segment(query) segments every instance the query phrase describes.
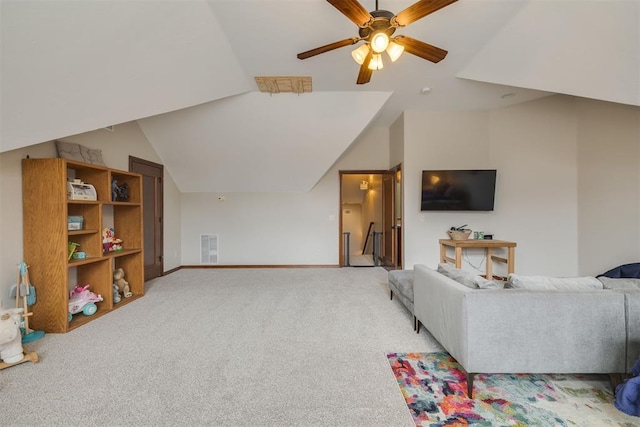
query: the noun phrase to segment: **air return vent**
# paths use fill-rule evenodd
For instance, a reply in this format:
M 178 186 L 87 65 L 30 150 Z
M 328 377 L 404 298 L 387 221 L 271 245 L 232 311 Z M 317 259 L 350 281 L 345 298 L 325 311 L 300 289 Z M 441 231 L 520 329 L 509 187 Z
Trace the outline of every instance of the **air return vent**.
M 208 234 L 206 235 L 201 235 L 201 264 L 218 264 L 218 234 Z

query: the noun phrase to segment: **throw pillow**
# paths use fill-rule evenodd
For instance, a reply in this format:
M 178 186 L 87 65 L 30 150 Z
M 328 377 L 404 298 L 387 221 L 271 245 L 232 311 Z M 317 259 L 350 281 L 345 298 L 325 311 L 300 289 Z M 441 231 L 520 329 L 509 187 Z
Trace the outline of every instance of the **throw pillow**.
M 442 274 L 456 281 L 461 284 L 470 288 L 474 289 L 479 288 L 474 281 L 475 274 L 461 269 L 458 269 L 448 264 L 442 263 L 438 265 L 437 271 Z
M 102 151 L 99 149 L 91 149 L 80 144 L 61 141 L 55 141 L 56 145 L 56 149 L 59 157 L 71 160 L 104 166 L 106 166 L 102 157 Z
M 81 152 L 79 144 L 60 141 L 55 141 L 56 149 L 59 157 L 67 159 L 81 162 L 85 162 Z
M 640 289 L 640 279 L 634 278 L 612 278 L 601 276 L 597 279 L 602 282 L 604 289 L 621 289 L 625 290 L 632 289 Z
M 481 289 L 503 289 L 504 287 L 504 282 L 498 281 L 489 280 L 481 276 L 475 276 L 473 280 L 477 287 Z
M 589 276 L 585 277 L 571 277 L 565 278 L 559 277 L 537 276 L 526 276 L 514 274 L 510 274 L 507 283 L 505 287 L 509 288 L 539 290 L 590 290 L 603 289 L 602 282 L 594 277 Z
M 103 160 L 102 155 L 102 150 L 98 149 L 90 149 L 81 145 L 80 144 L 80 149 L 82 156 L 88 164 L 89 163 L 103 166 L 107 166 L 106 165 Z

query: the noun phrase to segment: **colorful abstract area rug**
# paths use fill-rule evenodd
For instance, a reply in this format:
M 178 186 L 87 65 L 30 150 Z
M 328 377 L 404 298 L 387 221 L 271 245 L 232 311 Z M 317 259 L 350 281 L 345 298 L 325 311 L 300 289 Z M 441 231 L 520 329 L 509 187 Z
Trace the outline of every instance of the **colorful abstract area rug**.
M 511 374 L 479 374 L 474 377 L 474 399 L 468 399 L 466 391 L 466 374 L 459 365 L 447 352 L 434 353 L 389 353 L 387 357 L 414 420 L 416 426 L 615 426 L 640 426 L 640 418 L 627 415 L 615 408 L 613 404 L 614 399 L 608 377 L 600 375 L 539 375 Z

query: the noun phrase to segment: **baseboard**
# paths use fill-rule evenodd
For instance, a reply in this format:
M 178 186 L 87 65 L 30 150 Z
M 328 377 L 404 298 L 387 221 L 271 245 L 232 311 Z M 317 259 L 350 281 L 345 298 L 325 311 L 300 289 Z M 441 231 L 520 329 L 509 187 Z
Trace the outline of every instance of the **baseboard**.
M 178 271 L 184 267 L 181 266 L 179 266 L 177 267 L 167 271 L 163 272 L 163 276 L 165 276 L 175 272 Z
M 266 268 L 340 268 L 340 265 L 185 265 L 178 268 L 193 269 L 243 269 Z

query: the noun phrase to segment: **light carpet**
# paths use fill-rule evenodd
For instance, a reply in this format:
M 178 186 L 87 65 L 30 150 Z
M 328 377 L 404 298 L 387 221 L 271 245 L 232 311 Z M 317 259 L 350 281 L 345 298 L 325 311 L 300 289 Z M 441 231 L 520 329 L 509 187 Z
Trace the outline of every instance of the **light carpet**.
M 389 301 L 387 273 L 383 268 L 276 268 L 268 269 L 185 269 L 147 283 L 146 296 L 68 333 L 48 335 L 25 348 L 39 352 L 40 363 L 25 363 L 0 371 L 0 426 L 199 426 L 413 426 L 412 421 L 385 356 L 392 351 L 437 351 L 442 349 L 424 329 L 419 335 L 413 331 L 411 315 L 396 299 Z
M 607 375 L 571 375 L 479 374 L 474 377 L 474 399 L 469 399 L 467 395 L 466 374 L 451 356 L 443 352 L 389 354 L 388 359 L 416 426 L 572 426 L 622 426 L 627 427 L 640 425 L 640 418 L 626 415 L 615 408 L 610 384 Z

